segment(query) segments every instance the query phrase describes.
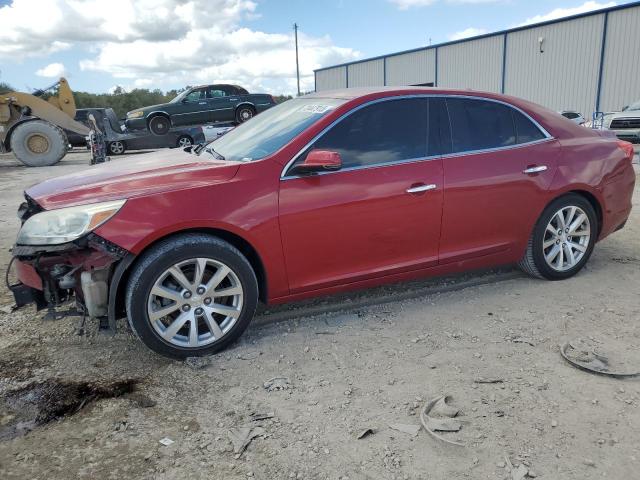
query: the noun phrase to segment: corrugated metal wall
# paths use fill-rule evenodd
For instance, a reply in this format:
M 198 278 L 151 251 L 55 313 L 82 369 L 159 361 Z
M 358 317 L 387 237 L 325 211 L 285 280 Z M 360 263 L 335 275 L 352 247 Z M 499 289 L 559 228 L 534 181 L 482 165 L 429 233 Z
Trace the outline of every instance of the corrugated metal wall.
M 507 65 L 505 83 L 505 93 L 525 98 L 555 110 L 577 110 L 588 115 L 595 109 L 604 15 L 601 14 L 560 23 L 509 33 L 507 40 Z M 539 38 L 543 38 L 542 48 L 544 53 L 540 52 Z
M 384 86 L 384 59 L 379 59 L 360 63 L 352 64 L 348 66 L 348 87 L 354 87 L 379 86 Z
M 619 110 L 632 102 L 640 99 L 640 6 L 631 9 L 616 11 L 609 13 L 605 52 L 600 108 L 601 111 L 612 111 Z
M 493 37 L 485 38 L 474 41 L 445 46 L 438 49 L 438 86 L 453 88 L 470 88 L 478 90 L 497 92 L 501 91 L 503 36 L 499 35 Z
M 386 84 L 391 86 L 414 85 L 429 83 L 435 83 L 435 49 L 424 50 L 386 57 Z
M 346 67 L 343 66 L 319 71 L 317 71 L 315 80 L 316 84 L 316 91 L 320 91 L 338 89 L 346 87 Z
M 600 110 L 607 111 L 617 110 L 640 98 L 640 5 L 590 15 L 549 24 L 500 33 L 495 35 L 386 56 L 386 85 L 413 85 L 434 82 L 439 87 L 462 88 L 500 92 L 503 88 L 503 60 L 504 64 L 504 93 L 522 97 L 555 110 L 578 110 L 589 119 L 596 107 L 600 77 Z M 384 85 L 384 59 L 380 58 L 316 72 L 316 91 L 345 87 L 348 67 L 348 87 Z M 606 16 L 607 26 L 604 57 L 601 50 Z M 506 58 L 502 58 L 506 36 Z M 543 41 L 540 53 L 540 37 Z

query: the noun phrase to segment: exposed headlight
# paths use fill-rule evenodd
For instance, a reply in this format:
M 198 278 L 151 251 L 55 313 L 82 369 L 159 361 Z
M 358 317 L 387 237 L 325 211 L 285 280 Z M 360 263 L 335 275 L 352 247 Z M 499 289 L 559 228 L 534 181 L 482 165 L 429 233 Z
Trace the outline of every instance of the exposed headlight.
M 72 241 L 93 230 L 111 218 L 124 204 L 126 200 L 106 202 L 84 205 L 40 212 L 27 219 L 23 225 L 18 235 L 17 244 L 26 245 L 56 245 Z
M 136 111 L 128 112 L 127 114 L 127 118 L 139 118 L 144 116 L 144 112 L 140 110 Z

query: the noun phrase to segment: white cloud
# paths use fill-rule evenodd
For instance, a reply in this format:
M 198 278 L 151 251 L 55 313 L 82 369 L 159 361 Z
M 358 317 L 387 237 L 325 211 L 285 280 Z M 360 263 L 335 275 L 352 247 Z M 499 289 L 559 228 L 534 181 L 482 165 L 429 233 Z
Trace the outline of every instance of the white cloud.
M 439 0 L 387 0 L 389 1 L 397 6 L 401 10 L 406 10 L 412 8 L 417 8 L 429 6 L 437 2 Z M 447 3 L 460 4 L 470 4 L 493 3 L 498 3 L 505 0 L 447 0 Z
M 521 26 L 553 20 L 583 13 L 604 8 L 612 7 L 617 5 L 617 3 L 613 1 L 605 3 L 600 3 L 596 1 L 586 1 L 585 3 L 577 7 L 563 8 L 557 8 L 547 13 L 528 18 L 523 22 L 516 26 Z
M 488 30 L 481 28 L 469 27 L 469 28 L 453 33 L 448 36 L 449 40 L 457 40 L 476 36 L 488 33 Z
M 249 0 L 53 0 L 38 2 L 39 8 L 34 9 L 32 0 L 13 0 L 11 4 L 0 8 L 0 57 L 46 56 L 55 51 L 72 48 L 82 52 L 90 52 L 91 57 L 80 59 L 80 69 L 108 74 L 135 87 L 166 88 L 189 84 L 230 81 L 244 85 L 251 89 L 264 88 L 280 93 L 286 87 L 288 93 L 293 92 L 295 83 L 295 53 L 292 33 L 267 33 L 240 26 L 258 15 L 256 2 Z M 302 88 L 313 89 L 313 69 L 355 59 L 361 55 L 356 50 L 335 46 L 329 37 L 310 37 L 300 32 L 300 64 Z
M 61 63 L 51 63 L 35 72 L 37 76 L 52 78 L 58 78 L 64 76 L 66 71 L 65 66 Z

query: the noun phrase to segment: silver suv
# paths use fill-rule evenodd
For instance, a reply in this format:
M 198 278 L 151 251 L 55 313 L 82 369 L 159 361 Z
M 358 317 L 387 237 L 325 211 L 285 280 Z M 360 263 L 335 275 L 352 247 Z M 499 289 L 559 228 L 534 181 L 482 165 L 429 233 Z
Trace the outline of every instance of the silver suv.
M 640 144 L 640 99 L 626 107 L 620 112 L 605 114 L 603 121 L 603 127 L 610 130 L 614 131 L 618 138 L 636 144 Z

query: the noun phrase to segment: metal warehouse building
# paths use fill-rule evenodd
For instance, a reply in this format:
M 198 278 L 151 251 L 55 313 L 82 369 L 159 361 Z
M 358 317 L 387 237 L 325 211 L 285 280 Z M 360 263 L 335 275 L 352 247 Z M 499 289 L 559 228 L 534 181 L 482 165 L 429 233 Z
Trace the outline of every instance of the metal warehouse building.
M 598 11 L 461 40 L 406 51 L 315 70 L 315 90 L 322 91 L 346 87 L 416 85 L 472 89 L 510 94 L 530 100 L 555 110 L 576 110 L 590 118 L 593 111 L 615 111 L 640 98 L 640 1 Z

